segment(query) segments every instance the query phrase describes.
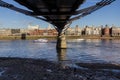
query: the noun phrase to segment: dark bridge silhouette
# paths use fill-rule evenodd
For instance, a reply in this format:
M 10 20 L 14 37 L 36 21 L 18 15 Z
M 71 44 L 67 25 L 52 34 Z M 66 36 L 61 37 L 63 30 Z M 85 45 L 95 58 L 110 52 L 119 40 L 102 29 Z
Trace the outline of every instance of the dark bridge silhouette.
M 28 8 L 29 10 L 29 11 L 19 8 L 13 5 L 3 1 L 4 0 L 0 0 L 0 6 L 3 7 L 19 12 L 29 16 L 35 17 L 35 18 L 43 20 L 50 23 L 54 25 L 55 28 L 58 32 L 57 48 L 64 48 L 68 47 L 66 45 L 66 40 L 64 34 L 64 33 L 69 27 L 69 26 L 72 22 L 73 21 L 90 14 L 95 11 L 115 1 L 116 0 L 102 0 L 102 1 L 97 3 L 94 5 L 83 9 L 77 10 L 80 6 L 80 5 L 84 4 L 85 0 L 13 0 L 16 2 Z M 74 16 L 74 17 L 71 16 L 75 15 Z

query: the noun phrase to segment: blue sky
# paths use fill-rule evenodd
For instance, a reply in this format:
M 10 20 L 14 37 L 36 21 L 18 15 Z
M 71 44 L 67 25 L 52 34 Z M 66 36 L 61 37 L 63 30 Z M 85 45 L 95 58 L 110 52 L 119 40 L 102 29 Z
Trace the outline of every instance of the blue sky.
M 73 26 L 78 25 L 81 27 L 84 27 L 86 25 L 91 26 L 95 26 L 106 25 L 106 24 L 110 26 L 114 25 L 118 27 L 120 27 L 120 8 L 119 10 L 120 6 L 120 0 L 117 0 L 110 5 L 104 7 L 98 10 L 87 16 L 75 21 L 71 24 L 71 27 L 75 27 Z M 27 16 L 23 14 L 17 12 L 4 8 L 0 7 L 0 28 L 28 28 L 26 27 L 30 24 L 35 25 L 39 25 L 41 27 L 45 27 L 45 28 L 47 27 L 49 23 L 45 22 L 41 20 L 36 19 L 29 16 Z M 102 0 L 86 0 L 86 2 L 82 5 L 81 5 L 80 9 L 96 4 L 95 3 Z M 14 0 L 2 0 L 8 2 L 15 5 L 16 6 L 21 8 L 26 9 L 25 7 L 21 6 L 13 1 Z

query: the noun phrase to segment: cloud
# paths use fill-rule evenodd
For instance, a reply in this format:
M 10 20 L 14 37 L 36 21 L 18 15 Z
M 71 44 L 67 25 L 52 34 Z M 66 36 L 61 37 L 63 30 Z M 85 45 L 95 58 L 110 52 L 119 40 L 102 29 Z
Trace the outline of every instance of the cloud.
M 15 14 L 19 14 L 19 12 L 15 12 Z

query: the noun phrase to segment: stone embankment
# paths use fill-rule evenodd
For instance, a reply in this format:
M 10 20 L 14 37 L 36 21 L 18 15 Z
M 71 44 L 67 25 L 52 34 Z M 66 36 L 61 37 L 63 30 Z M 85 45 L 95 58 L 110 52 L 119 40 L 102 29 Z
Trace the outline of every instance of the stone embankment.
M 57 39 L 57 36 L 53 35 L 55 36 L 51 35 L 50 37 L 50 35 L 46 36 L 42 36 L 38 35 L 34 36 L 36 35 L 32 36 L 23 36 L 25 37 L 19 36 L 1 36 L 0 34 L 0 40 L 23 40 L 21 39 L 28 40 L 33 40 L 41 38 L 49 39 L 50 40 Z M 101 36 L 103 37 L 99 36 L 84 36 L 86 35 L 82 36 L 78 36 L 72 35 L 70 36 L 66 35 L 66 39 L 120 39 L 120 36 L 110 37 L 112 36 Z

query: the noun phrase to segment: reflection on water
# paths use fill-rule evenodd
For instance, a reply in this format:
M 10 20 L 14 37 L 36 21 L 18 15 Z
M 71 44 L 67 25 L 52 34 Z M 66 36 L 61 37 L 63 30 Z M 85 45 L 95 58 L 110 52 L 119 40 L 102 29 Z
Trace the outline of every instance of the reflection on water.
M 57 61 L 62 62 L 61 64 L 68 62 L 94 62 L 105 63 L 103 62 L 115 63 L 120 64 L 120 40 L 106 40 L 91 39 L 87 40 L 77 40 L 79 41 L 73 40 L 68 42 L 68 49 L 64 49 L 58 50 L 56 52 L 56 43 L 35 43 L 31 40 L 17 40 L 9 41 L 1 40 L 0 43 L 0 57 L 16 57 L 27 58 L 44 59 L 52 61 Z
M 72 63 L 72 60 L 68 60 L 67 57 L 66 52 L 67 54 L 67 49 L 56 49 L 57 53 L 57 56 L 59 65 L 62 69 L 66 69 L 70 67 L 68 66 L 72 66 L 73 68 L 74 63 Z
M 66 55 L 67 49 L 57 49 L 57 51 L 58 61 L 63 61 L 67 60 L 66 57 Z
M 67 65 L 67 61 L 66 54 L 67 49 L 57 49 L 57 55 L 59 64 L 61 68 L 66 68 Z

